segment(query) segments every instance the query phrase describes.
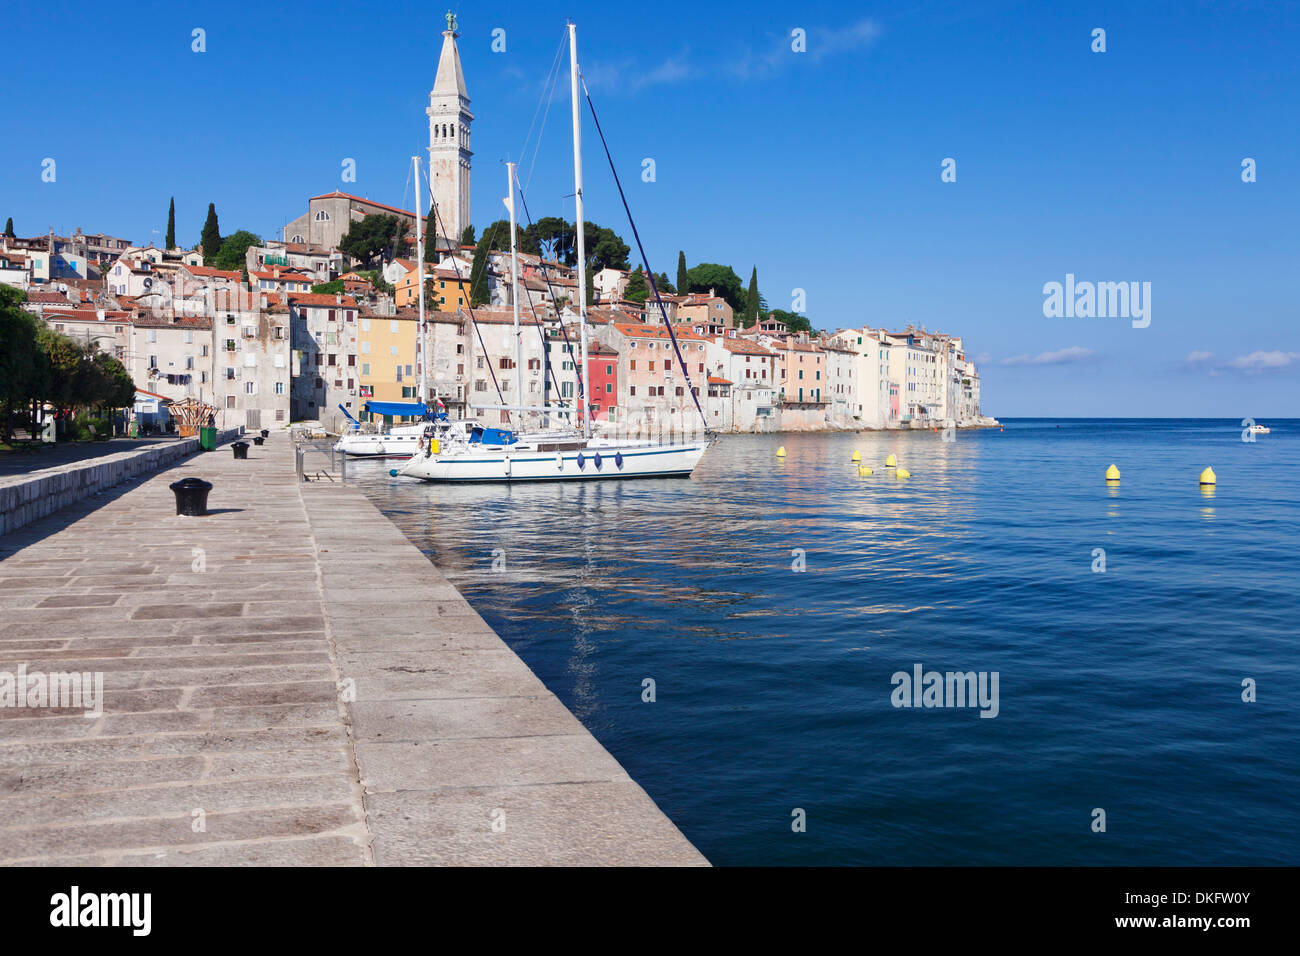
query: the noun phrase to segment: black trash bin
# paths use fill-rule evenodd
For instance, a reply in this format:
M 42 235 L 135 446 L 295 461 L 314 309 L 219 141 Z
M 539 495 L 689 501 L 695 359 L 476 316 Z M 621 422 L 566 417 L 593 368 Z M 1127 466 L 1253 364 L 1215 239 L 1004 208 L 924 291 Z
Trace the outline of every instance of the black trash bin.
M 259 446 L 263 445 L 265 439 L 264 436 L 258 435 L 259 436 L 254 436 L 253 441 L 255 445 Z
M 247 455 L 249 444 L 243 441 L 239 441 L 232 444 L 233 455 L 235 459 L 247 459 Z
M 260 434 L 263 439 L 269 437 L 269 429 L 261 429 Z
M 212 488 L 212 484 L 199 478 L 189 477 L 173 483 L 169 486 L 174 493 L 176 500 L 176 514 L 180 516 L 203 516 L 207 514 L 207 503 L 208 495 Z

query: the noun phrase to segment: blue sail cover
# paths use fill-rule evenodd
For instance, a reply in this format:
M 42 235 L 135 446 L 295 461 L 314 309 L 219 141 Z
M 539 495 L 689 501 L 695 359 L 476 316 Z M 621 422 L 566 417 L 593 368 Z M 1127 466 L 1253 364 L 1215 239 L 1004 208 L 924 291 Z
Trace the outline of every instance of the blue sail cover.
M 362 408 L 363 412 L 383 416 L 398 416 L 425 417 L 428 412 L 427 406 L 421 402 L 378 402 L 372 401 L 364 404 Z

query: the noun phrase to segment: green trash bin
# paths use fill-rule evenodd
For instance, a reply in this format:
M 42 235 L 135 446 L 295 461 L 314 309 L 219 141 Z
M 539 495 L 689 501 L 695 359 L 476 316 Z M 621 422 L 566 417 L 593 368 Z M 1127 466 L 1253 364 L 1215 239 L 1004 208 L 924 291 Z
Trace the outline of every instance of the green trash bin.
M 131 421 L 128 425 L 127 434 L 129 438 L 135 439 L 140 437 L 140 425 L 138 421 Z
M 216 447 L 216 435 L 217 431 L 215 427 L 201 427 L 199 431 L 200 445 L 201 450 L 208 451 L 214 451 Z

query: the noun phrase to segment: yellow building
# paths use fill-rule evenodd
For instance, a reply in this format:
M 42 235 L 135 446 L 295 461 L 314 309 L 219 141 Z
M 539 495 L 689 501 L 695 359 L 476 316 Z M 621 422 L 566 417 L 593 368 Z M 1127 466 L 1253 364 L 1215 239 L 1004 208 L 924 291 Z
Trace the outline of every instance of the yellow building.
M 418 401 L 419 371 L 417 360 L 418 314 L 411 310 L 400 310 L 395 317 L 361 314 L 357 333 L 360 397 L 362 406 L 367 401 Z
M 469 275 L 464 273 L 458 280 L 456 271 L 448 269 L 431 269 L 426 266 L 426 311 L 436 311 L 453 312 L 468 305 Z M 418 304 L 418 292 L 416 270 L 412 269 L 396 282 L 394 299 L 398 308 L 416 308 Z

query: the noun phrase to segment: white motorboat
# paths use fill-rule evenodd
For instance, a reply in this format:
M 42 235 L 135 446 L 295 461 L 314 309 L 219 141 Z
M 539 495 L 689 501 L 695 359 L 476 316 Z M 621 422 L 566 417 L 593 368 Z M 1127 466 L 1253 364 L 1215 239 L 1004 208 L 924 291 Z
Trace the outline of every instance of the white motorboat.
M 1249 433 L 1257 435 L 1262 434 L 1270 434 L 1270 429 L 1266 426 L 1258 424 L 1254 424 L 1247 427 Z
M 517 439 L 510 432 L 476 425 L 468 428 L 458 421 L 436 438 L 430 429 L 422 448 L 406 465 L 392 470 L 390 474 L 435 482 L 568 481 L 646 477 L 689 477 L 712 440 L 665 443 L 602 438 L 584 438 L 579 435 L 528 436 Z

